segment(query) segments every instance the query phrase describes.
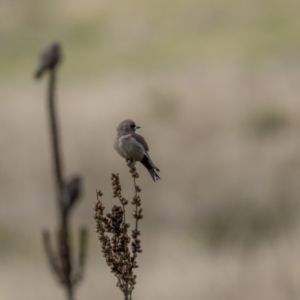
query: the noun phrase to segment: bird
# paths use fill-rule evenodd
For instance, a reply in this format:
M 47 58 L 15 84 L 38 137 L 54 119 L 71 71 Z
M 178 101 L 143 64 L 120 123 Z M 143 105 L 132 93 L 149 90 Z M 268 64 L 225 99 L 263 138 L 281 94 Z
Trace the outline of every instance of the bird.
M 148 145 L 144 138 L 140 135 L 134 132 L 141 127 L 136 125 L 135 122 L 129 119 L 126 119 L 119 124 L 117 128 L 117 132 L 114 144 L 114 147 L 118 154 L 123 158 L 141 162 L 146 168 L 149 172 L 153 180 L 156 181 L 160 179 L 159 175 L 157 174 L 160 170 L 155 166 L 150 157 L 148 153 L 149 149 Z
M 44 50 L 40 57 L 40 64 L 35 74 L 35 79 L 40 79 L 46 70 L 51 70 L 55 68 L 60 62 L 62 58 L 61 49 L 61 45 L 57 42 L 53 42 Z
M 76 203 L 80 196 L 82 191 L 82 180 L 81 176 L 77 175 L 74 175 L 68 180 L 63 184 L 62 195 L 62 199 L 61 199 L 63 206 L 64 213 L 67 213 L 73 206 Z

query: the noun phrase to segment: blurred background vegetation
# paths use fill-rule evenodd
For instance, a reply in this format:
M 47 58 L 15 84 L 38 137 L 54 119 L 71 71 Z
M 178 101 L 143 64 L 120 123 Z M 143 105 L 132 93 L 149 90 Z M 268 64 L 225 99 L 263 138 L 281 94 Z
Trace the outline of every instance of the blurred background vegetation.
M 162 0 L 140 1 L 0 0 L 0 148 L 0 188 L 1 198 L 0 221 L 0 299 L 65 299 L 49 270 L 42 249 L 41 228 L 55 226 L 56 212 L 46 101 L 46 82 L 35 83 L 33 79 L 40 51 L 54 39 L 63 44 L 64 60 L 59 72 L 58 103 L 64 163 L 67 175 L 79 172 L 84 176 L 85 190 L 83 200 L 74 212 L 73 229 L 85 223 L 90 231 L 89 259 L 85 279 L 78 291 L 78 299 L 122 298 L 113 277 L 106 266 L 93 228 L 92 209 L 96 188 L 102 188 L 108 207 L 111 202 L 110 173 L 119 171 L 125 193 L 129 198 L 132 194 L 132 184 L 125 164 L 112 148 L 116 125 L 123 119 L 132 118 L 141 127 L 140 132 L 149 142 L 152 158 L 161 170 L 161 181 L 154 184 L 145 169 L 139 168 L 145 219 L 141 224 L 143 252 L 139 259 L 138 280 L 134 298 L 185 299 L 300 299 L 300 242 L 299 202 L 300 188 L 300 102 L 300 2 L 295 0 L 281 1 Z

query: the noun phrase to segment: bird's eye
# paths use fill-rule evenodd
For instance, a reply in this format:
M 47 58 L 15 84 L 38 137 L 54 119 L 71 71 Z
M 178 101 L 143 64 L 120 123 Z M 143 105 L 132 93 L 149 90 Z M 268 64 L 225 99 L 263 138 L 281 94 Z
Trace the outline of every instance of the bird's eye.
M 133 125 L 130 125 L 130 126 L 133 130 L 135 127 L 134 123 Z

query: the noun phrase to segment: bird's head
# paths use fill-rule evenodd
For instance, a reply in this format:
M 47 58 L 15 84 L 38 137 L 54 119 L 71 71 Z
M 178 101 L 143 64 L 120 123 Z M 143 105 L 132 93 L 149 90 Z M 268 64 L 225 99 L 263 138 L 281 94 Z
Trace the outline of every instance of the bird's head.
M 135 122 L 129 119 L 122 121 L 119 125 L 117 129 L 118 133 L 126 134 L 130 134 L 135 132 L 136 130 L 140 128 L 140 127 L 135 124 Z

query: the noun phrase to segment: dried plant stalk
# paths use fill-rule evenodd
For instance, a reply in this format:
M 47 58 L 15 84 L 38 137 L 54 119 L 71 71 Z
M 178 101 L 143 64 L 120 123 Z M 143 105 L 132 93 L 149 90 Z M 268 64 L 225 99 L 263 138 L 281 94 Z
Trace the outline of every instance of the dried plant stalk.
M 136 184 L 136 180 L 139 176 L 135 167 L 135 162 L 131 161 L 126 161 L 134 180 L 135 195 L 134 195 L 131 203 L 134 205 L 133 214 L 135 221 L 135 227 L 132 231 L 130 237 L 128 229 L 129 229 L 130 225 L 126 220 L 125 209 L 129 202 L 122 194 L 122 191 L 119 176 L 118 174 L 112 174 L 111 179 L 113 191 L 113 197 L 119 199 L 121 206 L 114 205 L 112 208 L 111 213 L 104 214 L 105 208 L 100 200 L 102 193 L 101 191 L 97 191 L 97 200 L 94 205 L 94 218 L 96 222 L 96 231 L 98 235 L 98 238 L 102 246 L 102 252 L 105 258 L 107 265 L 111 268 L 111 272 L 117 277 L 117 285 L 123 293 L 125 300 L 132 300 L 132 293 L 136 284 L 136 276 L 133 271 L 138 267 L 137 262 L 138 253 L 142 252 L 141 246 L 140 233 L 138 228 L 139 220 L 143 219 L 141 204 L 141 199 L 139 194 L 142 190 Z
M 64 286 L 69 300 L 74 300 L 74 289 L 76 285 L 83 277 L 83 271 L 85 263 L 87 234 L 86 230 L 81 230 L 80 247 L 80 251 L 77 270 L 74 270 L 71 247 L 69 237 L 69 215 L 74 205 L 79 199 L 81 192 L 81 177 L 77 175 L 66 181 L 63 175 L 63 166 L 60 148 L 60 144 L 57 115 L 55 103 L 56 87 L 56 72 L 61 60 L 61 47 L 59 43 L 53 43 L 42 53 L 39 67 L 35 75 L 36 79 L 41 78 L 47 72 L 49 76 L 48 95 L 49 122 L 52 146 L 54 176 L 56 184 L 58 209 L 59 213 L 59 221 L 57 233 L 57 250 L 54 251 L 51 243 L 49 230 L 43 231 L 43 239 L 46 256 L 53 272 L 60 283 Z

